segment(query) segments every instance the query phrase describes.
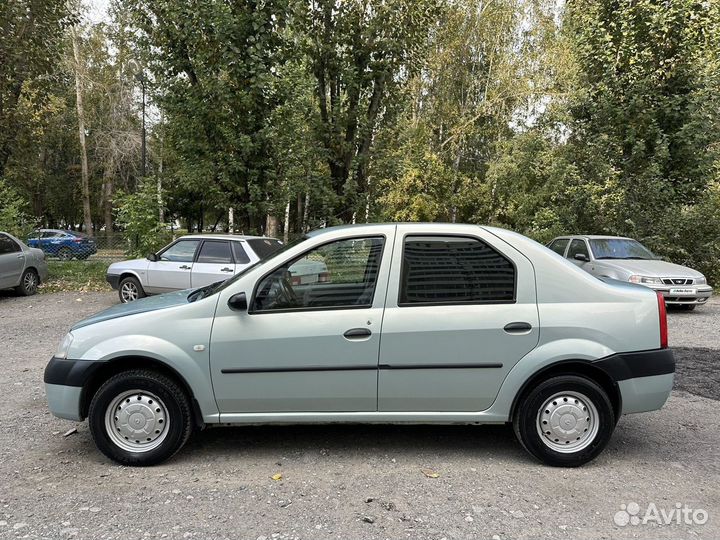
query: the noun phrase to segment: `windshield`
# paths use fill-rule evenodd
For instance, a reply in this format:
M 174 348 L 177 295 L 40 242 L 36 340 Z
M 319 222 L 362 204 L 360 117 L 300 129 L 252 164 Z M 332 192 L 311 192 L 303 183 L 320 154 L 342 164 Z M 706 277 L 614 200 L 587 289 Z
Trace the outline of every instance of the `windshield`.
M 658 258 L 638 241 L 630 239 L 623 239 L 607 238 L 605 239 L 590 239 L 590 245 L 596 259 L 631 259 L 654 260 Z
M 285 245 L 264 259 L 255 262 L 225 281 L 220 281 L 192 291 L 188 296 L 188 301 L 193 302 L 202 298 L 205 298 L 221 291 L 236 281 L 251 270 L 262 264 L 272 260 L 292 247 L 307 239 L 307 236 L 303 236 Z

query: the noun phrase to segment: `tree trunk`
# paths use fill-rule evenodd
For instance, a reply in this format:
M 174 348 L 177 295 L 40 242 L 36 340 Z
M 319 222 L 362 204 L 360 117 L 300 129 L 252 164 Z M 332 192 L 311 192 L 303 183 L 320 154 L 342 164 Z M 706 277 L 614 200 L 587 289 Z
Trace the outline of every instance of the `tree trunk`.
M 85 134 L 85 123 L 83 101 L 83 95 L 80 53 L 77 34 L 74 27 L 72 30 L 72 41 L 74 58 L 76 97 L 76 102 L 78 121 L 78 128 L 81 153 L 81 171 L 82 193 L 83 213 L 85 233 L 93 237 L 93 230 L 90 203 L 89 176 L 87 152 Z
M 113 232 L 112 209 L 113 211 L 112 201 L 114 185 L 113 178 L 115 170 L 114 169 L 114 161 L 111 157 L 104 171 L 103 188 L 102 192 L 103 196 L 103 209 L 104 215 L 105 235 L 109 237 Z
M 309 213 L 310 197 L 309 191 L 305 195 L 305 200 L 303 212 L 303 217 L 302 219 L 300 233 L 304 232 L 307 226 Z
M 285 210 L 284 222 L 283 239 L 284 243 L 287 243 L 289 238 L 290 220 L 290 200 L 288 200 Z
M 266 225 L 265 236 L 271 237 L 276 239 L 278 235 L 279 223 L 277 217 L 273 215 L 268 214 L 266 218 Z
M 228 231 L 230 234 L 234 234 L 235 229 L 234 216 L 234 210 L 231 206 L 228 210 Z

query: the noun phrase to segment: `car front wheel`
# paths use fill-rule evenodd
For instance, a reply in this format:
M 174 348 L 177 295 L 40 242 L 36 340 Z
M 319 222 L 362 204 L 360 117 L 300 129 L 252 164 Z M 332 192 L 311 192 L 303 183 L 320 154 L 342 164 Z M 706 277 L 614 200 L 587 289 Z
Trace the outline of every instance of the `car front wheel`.
M 614 411 L 606 391 L 592 380 L 576 375 L 561 375 L 544 380 L 524 395 L 518 405 L 513 422 L 513 426 L 518 439 L 528 452 L 546 464 L 551 466 L 572 467 L 583 465 L 598 456 L 609 441 L 616 423 Z
M 154 465 L 170 458 L 187 442 L 192 430 L 190 401 L 184 390 L 173 380 L 153 371 L 139 370 L 120 373 L 112 377 L 101 386 L 92 399 L 88 415 L 90 432 L 99 450 L 109 458 L 123 465 L 138 466 Z
M 118 289 L 119 298 L 122 303 L 128 303 L 147 296 L 146 295 L 138 279 L 134 277 L 126 277 L 120 281 Z

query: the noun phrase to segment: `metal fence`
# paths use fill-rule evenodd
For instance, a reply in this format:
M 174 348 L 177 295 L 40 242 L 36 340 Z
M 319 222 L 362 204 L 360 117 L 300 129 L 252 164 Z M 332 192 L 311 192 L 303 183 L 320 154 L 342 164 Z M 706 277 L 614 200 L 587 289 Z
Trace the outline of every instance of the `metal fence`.
M 46 234 L 39 237 L 29 238 L 27 242 L 29 246 L 42 249 L 49 260 L 69 261 L 73 260 L 90 262 L 94 261 L 111 262 L 127 259 L 127 251 L 130 246 L 129 240 L 123 233 L 117 233 L 110 235 L 100 235 L 93 237 L 70 233 L 71 234 L 50 236 Z

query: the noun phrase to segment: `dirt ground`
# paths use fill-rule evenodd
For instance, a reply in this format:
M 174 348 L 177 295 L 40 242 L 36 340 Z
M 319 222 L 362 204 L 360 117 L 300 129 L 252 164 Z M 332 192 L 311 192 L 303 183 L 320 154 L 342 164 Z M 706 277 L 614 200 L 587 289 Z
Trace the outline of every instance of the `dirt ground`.
M 174 459 L 160 466 L 141 470 L 115 465 L 94 449 L 86 424 L 54 419 L 47 410 L 42 382 L 43 368 L 72 322 L 116 302 L 114 293 L 60 293 L 21 298 L 0 292 L 0 347 L 4 354 L 4 368 L 0 373 L 0 428 L 0 538 L 68 538 L 327 539 L 584 538 L 720 538 L 720 427 L 719 394 L 720 301 L 689 312 L 670 312 L 670 339 L 678 354 L 677 388 L 664 410 L 622 418 L 606 451 L 596 461 L 579 469 L 552 469 L 536 463 L 522 449 L 507 426 L 320 426 L 215 428 L 197 435 Z M 627 524 L 625 509 L 635 510 L 639 504 L 641 518 L 650 504 L 665 512 L 676 510 L 676 504 L 707 512 L 706 524 Z M 423 468 L 437 472 L 437 479 L 424 475 Z M 73 427 L 78 433 L 63 437 Z

